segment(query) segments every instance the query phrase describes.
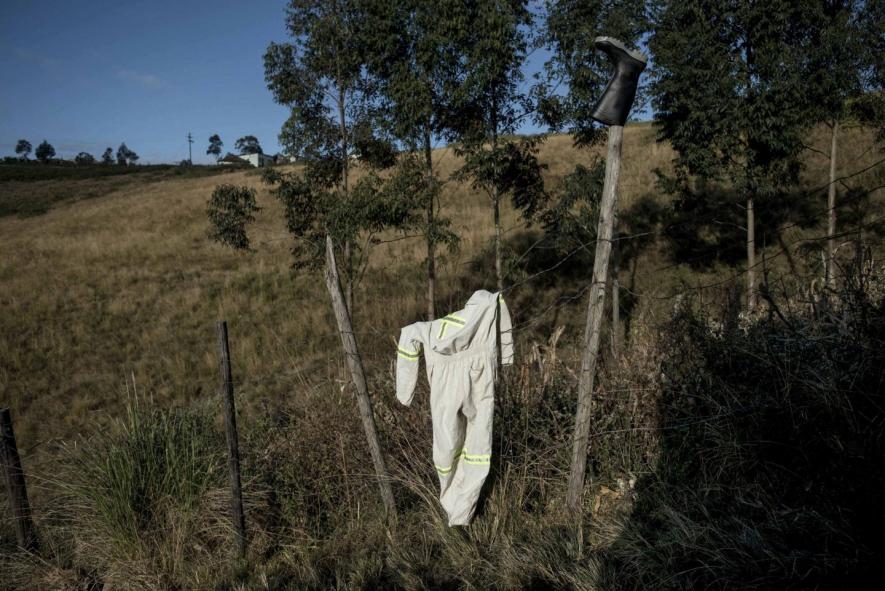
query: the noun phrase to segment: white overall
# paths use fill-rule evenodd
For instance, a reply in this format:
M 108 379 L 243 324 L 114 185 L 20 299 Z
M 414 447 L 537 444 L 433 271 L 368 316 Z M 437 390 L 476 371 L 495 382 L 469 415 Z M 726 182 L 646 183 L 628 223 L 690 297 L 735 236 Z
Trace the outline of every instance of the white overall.
M 512 364 L 513 346 L 511 319 L 502 296 L 481 289 L 473 294 L 463 309 L 432 322 L 418 322 L 403 328 L 399 339 L 396 378 L 396 392 L 398 400 L 408 406 L 412 401 L 417 380 L 420 353 L 423 349 L 430 389 L 430 403 L 433 428 L 433 458 L 440 482 L 440 501 L 448 515 L 450 526 L 467 525 L 472 519 L 480 491 L 490 467 L 495 386 L 498 354 L 497 315 L 500 309 L 500 340 L 502 365 Z

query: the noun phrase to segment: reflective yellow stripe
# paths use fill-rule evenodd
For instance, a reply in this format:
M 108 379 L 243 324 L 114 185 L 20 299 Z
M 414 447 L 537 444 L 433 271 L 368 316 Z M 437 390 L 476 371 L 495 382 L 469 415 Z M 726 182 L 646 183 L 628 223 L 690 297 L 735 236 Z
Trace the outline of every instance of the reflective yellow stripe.
M 411 352 L 407 350 L 400 347 L 398 347 L 397 350 L 401 355 L 406 357 L 413 358 L 417 359 L 419 355 L 419 351 L 417 350 L 413 352 Z
M 442 319 L 441 320 L 441 325 L 438 337 L 440 339 L 444 338 L 448 324 L 454 324 L 461 327 L 465 326 L 466 320 L 457 316 L 453 314 L 450 314 Z
M 490 463 L 491 454 L 468 454 L 464 451 L 460 451 L 454 455 L 454 459 L 463 459 L 465 463 L 472 465 L 489 465 Z M 436 470 L 443 475 L 447 474 L 452 471 L 453 467 L 451 466 L 446 468 L 435 465 Z
M 474 465 L 486 465 L 490 463 L 491 454 L 470 454 L 462 453 L 462 457 L 466 463 Z
M 398 357 L 411 361 L 415 361 L 415 362 L 419 361 L 417 356 L 414 357 L 406 355 L 400 352 L 398 352 Z

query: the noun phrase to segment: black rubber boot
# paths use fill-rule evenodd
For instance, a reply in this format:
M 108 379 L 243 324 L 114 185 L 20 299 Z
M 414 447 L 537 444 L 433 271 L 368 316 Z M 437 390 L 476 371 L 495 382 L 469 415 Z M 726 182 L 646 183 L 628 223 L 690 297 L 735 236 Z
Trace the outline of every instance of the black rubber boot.
M 634 101 L 640 74 L 645 69 L 647 62 L 647 57 L 640 52 L 628 49 L 622 42 L 610 37 L 597 37 L 594 41 L 595 48 L 607 54 L 614 67 L 614 74 L 605 89 L 592 114 L 593 119 L 608 125 L 618 125 L 623 126 L 626 122 Z

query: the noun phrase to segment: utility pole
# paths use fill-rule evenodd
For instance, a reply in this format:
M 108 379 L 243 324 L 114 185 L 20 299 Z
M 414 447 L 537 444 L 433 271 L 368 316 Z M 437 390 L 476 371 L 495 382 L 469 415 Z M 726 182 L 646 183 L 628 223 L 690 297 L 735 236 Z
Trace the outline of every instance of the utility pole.
M 193 164 L 192 159 L 192 145 L 194 142 L 192 138 L 192 135 L 189 131 L 187 138 L 187 139 L 189 146 L 189 157 L 188 161 L 191 166 Z

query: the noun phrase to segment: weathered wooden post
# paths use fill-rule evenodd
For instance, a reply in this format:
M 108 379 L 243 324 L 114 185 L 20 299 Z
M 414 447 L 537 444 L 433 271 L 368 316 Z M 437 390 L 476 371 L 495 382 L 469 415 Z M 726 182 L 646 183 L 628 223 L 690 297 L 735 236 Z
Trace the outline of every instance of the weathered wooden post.
M 365 374 L 352 326 L 349 311 L 344 299 L 331 237 L 326 235 L 326 258 L 325 279 L 332 303 L 346 359 L 356 390 L 356 396 L 360 414 L 379 485 L 384 508 L 391 523 L 395 522 L 396 516 L 395 502 L 373 415 Z
M 614 67 L 613 76 L 593 112 L 593 118 L 609 126 L 604 185 L 597 230 L 597 238 L 582 356 L 572 453 L 567 495 L 567 505 L 578 530 L 578 553 L 581 554 L 582 542 L 581 499 L 586 468 L 591 415 L 592 392 L 594 383 L 609 266 L 615 222 L 623 129 L 634 100 L 640 74 L 645 68 L 647 57 L 640 53 L 629 49 L 620 41 L 607 37 L 599 37 L 594 40 L 596 48 L 608 55 Z
M 11 416 L 9 408 L 1 408 L 0 413 L 0 436 L 3 440 L 0 444 L 0 459 L 6 483 L 7 493 L 15 528 L 18 546 L 27 550 L 34 550 L 36 546 L 36 533 L 31 514 L 24 474 L 14 434 Z
M 231 516 L 235 532 L 237 552 L 240 558 L 245 557 L 245 522 L 242 496 L 240 466 L 234 393 L 228 339 L 228 332 L 226 322 L 222 320 L 216 324 L 221 361 L 220 365 L 226 432 L 228 447 L 228 460 L 230 476 L 231 498 Z
M 612 318 L 611 319 L 611 345 L 613 358 L 619 359 L 621 351 L 622 340 L 620 314 L 620 289 L 619 280 L 620 258 L 620 244 L 618 236 L 618 224 L 617 215 L 615 212 L 615 220 L 613 226 L 612 263 L 610 267 L 610 276 L 612 300 L 611 305 Z
M 578 398 L 572 456 L 567 498 L 568 507 L 574 516 L 580 516 L 581 497 L 587 460 L 587 451 L 590 425 L 592 396 L 604 306 L 605 294 L 612 241 L 613 220 L 617 197 L 616 189 L 619 175 L 621 144 L 623 132 L 623 126 L 610 126 L 608 133 L 608 147 L 603 194 L 597 232 L 597 238 L 588 312 L 584 335 L 584 342 L 579 379 Z

